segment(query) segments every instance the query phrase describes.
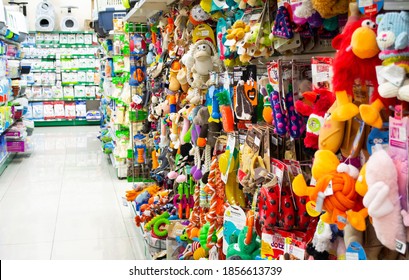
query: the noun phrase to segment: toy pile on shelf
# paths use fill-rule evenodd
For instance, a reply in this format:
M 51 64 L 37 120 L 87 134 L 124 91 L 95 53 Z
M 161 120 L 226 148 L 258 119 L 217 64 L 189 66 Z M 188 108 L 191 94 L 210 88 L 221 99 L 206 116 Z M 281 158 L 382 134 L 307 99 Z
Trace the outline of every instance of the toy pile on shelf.
M 202 1 L 178 2 L 147 20 L 147 30 L 132 31 L 136 24 L 125 23 L 111 39 L 102 40 L 102 46 L 106 50 L 105 75 L 103 83 L 106 115 L 101 137 L 105 153 L 114 153 L 116 159 L 127 165 L 129 181 L 134 185 L 125 195 L 135 211 L 135 225 L 143 229 L 149 251 L 155 259 L 242 259 L 246 260 L 297 259 L 408 259 L 409 224 L 408 207 L 408 126 L 407 113 L 409 97 L 408 70 L 408 12 L 383 11 L 380 2 L 369 8 L 363 3 L 358 4 L 353 1 L 258 1 Z

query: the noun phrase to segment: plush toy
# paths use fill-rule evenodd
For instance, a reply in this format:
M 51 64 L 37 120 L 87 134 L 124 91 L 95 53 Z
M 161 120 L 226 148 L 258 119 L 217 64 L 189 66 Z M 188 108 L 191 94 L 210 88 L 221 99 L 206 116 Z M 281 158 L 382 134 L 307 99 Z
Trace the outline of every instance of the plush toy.
M 380 75 L 382 77 L 379 86 L 379 94 L 385 98 L 396 97 L 401 100 L 409 101 L 409 79 L 407 75 L 409 72 L 409 12 L 405 11 L 399 12 L 401 13 L 392 12 L 377 16 L 378 29 L 377 42 L 381 52 L 379 56 L 383 61 L 383 68 Z
M 304 140 L 304 143 L 307 148 L 318 149 L 318 139 L 321 128 L 324 124 L 324 118 L 325 114 L 333 104 L 335 101 L 335 97 L 333 93 L 325 89 L 318 89 L 312 92 L 311 91 L 302 93 L 303 98 L 308 101 L 312 106 L 301 100 L 297 100 L 295 103 L 295 110 L 300 114 L 307 117 L 308 116 L 306 136 Z
M 320 130 L 318 139 L 319 149 L 322 150 L 329 150 L 334 153 L 338 152 L 338 151 L 342 144 L 344 136 L 345 128 L 346 126 L 344 121 L 337 121 L 333 116 L 333 112 L 337 106 L 335 102 L 328 111 L 328 116 L 324 119 L 324 123 Z
M 308 24 L 313 28 L 317 28 L 323 25 L 323 20 L 319 13 L 313 8 L 311 0 L 307 0 L 300 3 L 296 3 L 291 5 L 291 6 L 293 10 L 293 21 L 298 25 L 302 25 L 306 23 L 310 23 Z
M 357 173 L 350 169 L 344 169 L 345 172 L 338 172 L 339 161 L 335 154 L 326 150 L 320 150 L 315 153 L 314 163 L 312 169 L 312 175 L 317 181 L 314 187 L 308 187 L 302 174 L 296 176 L 292 183 L 294 193 L 298 196 L 309 196 L 310 200 L 315 201 L 317 205 L 317 210 L 319 213 L 322 209 L 326 211 L 321 217 L 324 222 L 337 225 L 338 229 L 343 230 L 347 221 L 347 217 L 346 212 L 351 209 L 355 209 L 357 195 L 355 189 L 355 181 L 354 177 Z
M 209 79 L 209 73 L 215 70 L 219 70 L 221 63 L 217 55 L 217 53 L 212 43 L 206 40 L 198 40 L 193 46 L 190 53 L 191 57 L 186 59 L 187 75 L 187 80 L 190 85 L 195 88 L 205 88 Z
M 379 240 L 383 245 L 392 250 L 396 249 L 397 240 L 406 244 L 406 230 L 404 226 L 401 214 L 401 206 L 399 198 L 398 185 L 397 179 L 398 177 L 396 168 L 391 158 L 384 149 L 380 148 L 375 151 L 369 159 L 366 165 L 366 178 L 368 190 L 364 197 L 363 203 L 368 209 L 369 216 L 372 218 L 372 222 L 377 236 Z
M 366 229 L 366 219 L 368 216 L 368 210 L 366 207 L 362 207 L 359 211 L 355 211 L 351 210 L 347 212 L 347 219 L 351 226 L 355 228 L 356 230 L 361 231 L 365 231 Z M 361 169 L 358 177 L 355 184 L 355 188 L 356 192 L 360 195 L 361 198 L 363 198 L 367 192 L 368 188 L 368 186 L 366 180 L 366 163 Z
M 236 51 L 236 44 L 244 38 L 246 33 L 250 31 L 250 26 L 245 24 L 243 21 L 239 20 L 232 25 L 230 29 L 227 30 L 226 40 L 225 45 L 229 47 L 230 47 L 230 51 Z
M 313 8 L 318 11 L 320 15 L 324 18 L 331 18 L 341 14 L 344 14 L 348 12 L 348 6 L 350 1 L 348 0 L 311 0 Z
M 177 60 L 175 60 L 172 64 L 169 70 L 169 90 L 176 92 L 181 88 L 181 85 L 178 79 L 177 80 L 177 75 L 181 68 L 180 62 Z
M 226 258 L 230 259 L 235 256 L 237 256 L 242 260 L 253 260 L 258 256 L 260 255 L 260 249 L 261 245 L 260 240 L 255 233 L 254 235 L 253 233 L 251 240 L 249 244 L 246 244 L 245 241 L 247 234 L 248 230 L 248 226 L 245 226 L 240 232 L 237 243 L 233 243 L 228 246 Z
M 335 56 L 333 66 L 333 86 L 336 93 L 337 107 L 333 113 L 333 118 L 338 121 L 347 121 L 359 113 L 366 124 L 381 128 L 383 123 L 379 112 L 384 108 L 392 104 L 393 100 L 388 100 L 380 97 L 377 90 L 378 86 L 376 71 L 376 66 L 380 64 L 380 60 L 377 56 L 379 49 L 376 42 L 376 24 L 369 19 L 361 18 L 357 20 L 354 16 L 353 18 L 349 20 L 342 33 L 335 37 L 332 43 L 333 47 L 338 50 Z M 375 87 L 371 97 L 371 105 L 364 104 L 359 108 L 350 102 L 353 96 L 353 89 L 356 80 L 360 81 L 361 85 L 365 86 L 368 81 Z

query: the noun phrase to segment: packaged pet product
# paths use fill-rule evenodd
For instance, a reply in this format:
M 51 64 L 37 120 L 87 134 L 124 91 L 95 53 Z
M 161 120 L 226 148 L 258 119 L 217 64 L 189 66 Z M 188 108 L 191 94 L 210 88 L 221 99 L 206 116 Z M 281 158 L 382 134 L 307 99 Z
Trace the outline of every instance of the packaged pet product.
M 79 44 L 84 44 L 84 34 L 80 33 L 76 35 L 76 43 Z
M 114 72 L 116 73 L 120 73 L 124 72 L 126 68 L 125 67 L 125 62 L 123 57 L 118 56 L 114 56 L 113 58 L 114 68 Z
M 75 102 L 65 102 L 65 118 L 68 119 L 75 119 L 76 117 Z
M 42 120 L 44 119 L 43 102 L 34 102 L 32 103 L 32 107 L 33 113 L 32 111 L 33 119 L 38 120 Z
M 83 72 L 81 71 L 77 73 L 77 81 L 80 82 L 87 82 L 87 76 L 86 72 Z
M 84 37 L 84 44 L 88 45 L 92 45 L 93 40 L 92 38 L 92 34 L 85 34 Z
M 64 101 L 55 101 L 54 104 L 54 114 L 56 119 L 65 119 L 65 106 Z
M 76 109 L 76 118 L 79 119 L 85 119 L 87 114 L 86 106 L 86 102 L 84 101 L 76 101 L 75 107 Z
M 84 98 L 86 96 L 85 91 L 85 86 L 75 86 L 74 89 L 74 94 L 75 98 Z
M 74 90 L 73 86 L 67 86 L 63 87 L 64 98 L 74 98 L 75 94 L 74 96 Z
M 64 94 L 63 96 L 63 89 L 61 85 L 55 85 L 57 86 L 53 86 L 52 89 L 52 90 L 54 94 L 54 98 L 63 98 Z
M 86 82 L 89 83 L 95 83 L 95 73 L 93 72 L 87 72 L 86 75 Z
M 332 71 L 333 58 L 327 57 L 315 57 L 311 59 L 312 80 L 313 86 L 313 90 L 324 88 L 329 90 L 332 91 L 332 85 L 333 69 Z
M 30 102 L 28 105 L 26 114 L 24 116 L 25 119 L 27 119 L 31 120 L 33 117 L 33 110 L 32 105 Z
M 76 35 L 74 34 L 68 34 L 68 44 L 76 44 Z
M 33 97 L 32 87 L 28 86 L 30 87 L 27 87 L 25 92 L 26 96 L 28 99 L 32 99 Z
M 54 109 L 54 103 L 51 101 L 45 101 L 47 102 L 43 102 L 44 118 L 45 120 L 49 119 L 53 119 L 55 118 Z
M 54 90 L 53 92 L 52 87 L 43 87 L 43 98 L 47 99 L 51 99 L 54 98 Z
M 409 179 L 408 175 L 409 171 L 408 156 L 409 142 L 408 144 L 409 121 L 408 117 L 389 117 L 389 149 L 388 151 L 396 167 L 398 175 L 398 181 L 400 200 L 402 209 L 408 212 L 409 204 L 408 187 Z
M 60 35 L 56 33 L 57 34 L 52 34 L 52 43 L 55 44 L 59 44 L 60 40 Z
M 91 110 L 87 112 L 86 117 L 87 120 L 99 120 L 101 119 L 101 115 L 100 111 L 95 110 Z
M 86 86 L 85 89 L 85 96 L 88 98 L 95 98 L 96 94 L 95 93 L 95 87 L 93 86 Z
M 37 85 L 41 85 L 42 83 L 42 77 L 41 73 L 34 73 L 33 76 L 34 83 Z
M 32 89 L 32 93 L 33 99 L 41 99 L 43 97 L 42 94 L 42 87 L 38 86 L 33 86 Z
M 100 89 L 100 87 L 96 86 L 92 87 L 94 88 L 95 96 L 96 99 L 101 99 L 101 95 L 102 93 Z
M 60 44 L 67 44 L 68 42 L 68 34 L 60 34 L 59 38 Z

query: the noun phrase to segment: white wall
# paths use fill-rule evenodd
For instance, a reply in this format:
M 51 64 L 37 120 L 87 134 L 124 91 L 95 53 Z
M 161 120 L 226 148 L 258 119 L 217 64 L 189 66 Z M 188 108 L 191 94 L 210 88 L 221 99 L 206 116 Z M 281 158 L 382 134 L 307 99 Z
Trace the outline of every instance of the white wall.
M 67 14 L 67 9 L 61 9 L 62 6 L 77 6 L 79 9 L 72 9 L 72 15 L 76 17 L 80 28 L 82 30 L 84 26 L 84 21 L 87 19 L 91 19 L 91 15 L 92 13 L 91 9 L 92 0 L 49 0 L 50 3 L 52 3 L 55 9 L 56 19 L 57 17 L 56 24 L 56 30 L 59 30 L 60 23 L 60 19 Z M 20 2 L 28 2 L 27 11 L 27 15 L 29 27 L 29 31 L 35 31 L 36 10 L 38 2 L 39 3 L 43 1 L 39 0 L 26 0 Z M 8 5 L 8 0 L 3 0 L 4 5 Z

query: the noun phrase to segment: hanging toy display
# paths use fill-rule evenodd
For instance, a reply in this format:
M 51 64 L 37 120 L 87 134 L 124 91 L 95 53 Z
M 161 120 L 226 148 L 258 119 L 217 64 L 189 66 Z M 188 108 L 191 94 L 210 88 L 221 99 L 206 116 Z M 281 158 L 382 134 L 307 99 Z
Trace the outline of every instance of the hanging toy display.
M 156 258 L 175 260 L 207 260 L 408 259 L 407 243 L 409 239 L 408 142 L 408 111 L 409 11 L 384 12 L 377 1 L 321 1 L 315 0 L 293 1 L 194 1 L 186 0 L 158 6 L 162 9 L 131 29 L 127 24 L 110 39 L 99 39 L 106 54 L 104 88 L 114 94 L 106 95 L 108 130 L 114 137 L 103 136 L 105 147 L 121 154 L 128 169 L 127 179 L 133 186 L 125 195 L 135 213 L 135 225 L 141 228 L 150 253 Z

